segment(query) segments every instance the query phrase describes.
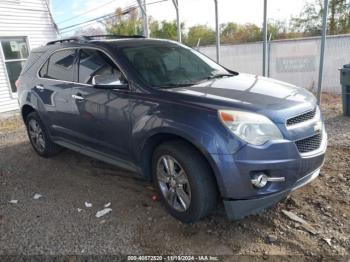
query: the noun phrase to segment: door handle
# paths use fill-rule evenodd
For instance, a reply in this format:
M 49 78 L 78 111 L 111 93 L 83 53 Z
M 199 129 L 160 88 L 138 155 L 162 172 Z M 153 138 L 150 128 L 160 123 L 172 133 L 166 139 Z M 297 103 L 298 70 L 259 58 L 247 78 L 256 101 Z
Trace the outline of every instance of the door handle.
M 44 86 L 40 85 L 36 85 L 35 88 L 38 90 L 44 90 L 45 89 Z
M 73 98 L 76 100 L 81 101 L 85 100 L 85 98 L 78 94 L 79 95 L 72 95 L 72 99 Z

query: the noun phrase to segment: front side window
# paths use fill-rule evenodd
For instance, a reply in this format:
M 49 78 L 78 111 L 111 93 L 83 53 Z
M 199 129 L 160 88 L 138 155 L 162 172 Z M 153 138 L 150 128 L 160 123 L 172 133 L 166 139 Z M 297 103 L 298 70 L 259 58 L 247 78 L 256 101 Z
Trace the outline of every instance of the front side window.
M 230 74 L 227 70 L 222 67 L 203 55 L 189 48 L 177 45 L 161 43 L 147 46 L 127 47 L 122 49 L 123 54 L 145 82 L 154 87 L 157 88 L 188 84 L 194 84 L 200 81 L 217 74 Z
M 10 37 L 8 38 L 0 38 L 1 47 L 4 56 L 4 60 L 8 78 L 9 80 L 12 93 L 16 93 L 17 89 L 15 83 L 19 76 L 23 67 L 24 67 L 26 61 L 28 57 L 29 52 L 27 43 L 25 37 Z
M 93 84 L 93 77 L 104 80 L 105 84 L 110 84 L 122 80 L 122 76 L 120 71 L 109 57 L 102 52 L 98 50 L 90 49 L 81 49 L 80 54 L 78 72 L 79 77 L 78 78 L 78 82 L 86 84 Z
M 52 54 L 42 67 L 39 72 L 39 76 L 45 78 L 60 80 L 69 81 L 71 82 L 74 81 L 74 67 L 75 53 L 75 49 L 68 49 L 66 50 L 61 50 L 56 52 Z

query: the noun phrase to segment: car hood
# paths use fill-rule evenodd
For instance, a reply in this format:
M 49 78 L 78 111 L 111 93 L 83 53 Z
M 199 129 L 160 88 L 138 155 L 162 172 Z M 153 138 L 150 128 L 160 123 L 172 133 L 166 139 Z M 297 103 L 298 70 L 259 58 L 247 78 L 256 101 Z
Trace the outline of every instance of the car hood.
M 312 93 L 303 88 L 298 87 L 290 84 L 273 79 L 254 75 L 244 74 L 240 74 L 232 77 L 225 77 L 209 80 L 193 86 L 168 89 L 167 91 L 185 95 L 187 97 L 192 97 L 191 102 L 216 109 L 238 109 L 256 112 L 266 115 L 276 122 L 280 121 L 284 123 L 287 118 L 314 109 L 316 105 L 316 100 Z

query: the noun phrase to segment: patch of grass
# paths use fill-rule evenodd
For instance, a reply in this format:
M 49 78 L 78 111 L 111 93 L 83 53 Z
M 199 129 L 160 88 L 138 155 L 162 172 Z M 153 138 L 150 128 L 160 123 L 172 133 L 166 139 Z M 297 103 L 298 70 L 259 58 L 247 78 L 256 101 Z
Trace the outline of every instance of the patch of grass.
M 22 120 L 19 116 L 17 117 L 12 117 L 4 119 L 0 119 L 0 132 L 6 132 L 13 131 L 20 128 L 23 128 L 24 125 Z

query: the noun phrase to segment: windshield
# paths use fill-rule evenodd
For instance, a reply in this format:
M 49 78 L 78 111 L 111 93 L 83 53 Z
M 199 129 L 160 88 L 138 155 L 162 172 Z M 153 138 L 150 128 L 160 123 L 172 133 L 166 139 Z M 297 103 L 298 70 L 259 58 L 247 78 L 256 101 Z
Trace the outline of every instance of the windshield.
M 130 47 L 126 47 L 122 49 L 123 54 L 146 83 L 155 88 L 166 88 L 184 85 L 193 85 L 204 79 L 208 79 L 216 75 L 229 75 L 230 73 L 222 67 L 200 53 L 188 48 L 173 44 L 165 45 L 163 43 L 146 46 Z

